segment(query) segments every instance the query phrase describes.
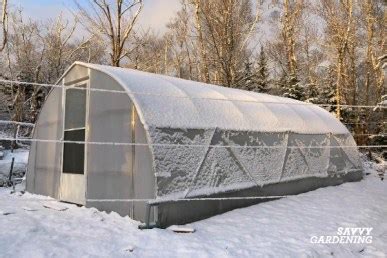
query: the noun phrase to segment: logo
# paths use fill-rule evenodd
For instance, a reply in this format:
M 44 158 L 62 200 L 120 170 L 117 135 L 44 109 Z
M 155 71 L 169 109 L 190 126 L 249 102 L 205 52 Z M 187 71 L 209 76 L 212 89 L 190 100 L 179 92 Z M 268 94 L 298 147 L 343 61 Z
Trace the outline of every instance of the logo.
M 314 244 L 362 244 L 366 243 L 368 244 L 372 243 L 372 237 L 371 233 L 373 229 L 372 227 L 339 227 L 337 230 L 336 235 L 332 235 L 312 236 L 309 241 Z

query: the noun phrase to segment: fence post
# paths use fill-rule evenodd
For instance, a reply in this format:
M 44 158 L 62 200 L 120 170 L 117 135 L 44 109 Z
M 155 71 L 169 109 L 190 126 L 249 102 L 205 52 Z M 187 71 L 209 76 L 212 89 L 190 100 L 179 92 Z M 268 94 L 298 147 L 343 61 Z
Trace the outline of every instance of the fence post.
M 13 185 L 12 179 L 12 175 L 13 171 L 14 163 L 15 158 L 13 156 L 12 159 L 10 170 L 9 173 L 8 184 L 9 186 Z

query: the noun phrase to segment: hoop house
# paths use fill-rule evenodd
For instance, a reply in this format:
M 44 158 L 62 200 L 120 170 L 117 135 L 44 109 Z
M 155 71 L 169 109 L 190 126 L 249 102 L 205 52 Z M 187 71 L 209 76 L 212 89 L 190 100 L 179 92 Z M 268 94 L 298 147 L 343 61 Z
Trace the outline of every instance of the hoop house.
M 31 145 L 27 178 L 27 191 L 51 196 L 60 200 L 95 207 L 102 210 L 118 212 L 138 220 L 163 226 L 193 221 L 236 208 L 256 203 L 263 199 L 238 199 L 237 197 L 267 196 L 296 194 L 322 187 L 362 179 L 362 168 L 354 139 L 343 124 L 328 112 L 317 106 L 290 99 L 212 85 L 132 70 L 77 62 L 70 67 L 59 82 L 65 88 L 54 88 L 50 93 L 37 121 L 33 137 L 38 140 Z M 208 197 L 212 199 L 196 201 L 191 199 Z

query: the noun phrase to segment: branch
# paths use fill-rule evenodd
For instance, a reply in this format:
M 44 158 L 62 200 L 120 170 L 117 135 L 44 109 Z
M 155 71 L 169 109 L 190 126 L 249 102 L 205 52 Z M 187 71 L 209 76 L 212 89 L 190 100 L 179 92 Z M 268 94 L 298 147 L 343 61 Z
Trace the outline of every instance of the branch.
M 135 4 L 140 4 L 140 5 L 137 10 L 134 16 L 130 22 L 129 21 L 127 29 L 125 31 L 120 44 L 120 50 L 122 50 L 126 41 L 130 34 L 133 29 L 137 19 L 143 7 L 143 1 L 141 0 L 137 0 L 139 1 Z
M 92 40 L 94 36 L 93 35 L 91 36 L 86 40 L 80 44 L 68 54 L 67 59 L 71 59 L 76 52 L 81 49 L 84 49 L 85 48 L 87 44 L 89 44 L 91 40 Z
M 240 51 L 242 51 L 247 43 L 248 40 L 251 36 L 259 19 L 259 9 L 258 2 L 255 4 L 257 5 L 256 10 L 257 8 L 255 18 L 252 24 L 244 41 L 240 48 Z

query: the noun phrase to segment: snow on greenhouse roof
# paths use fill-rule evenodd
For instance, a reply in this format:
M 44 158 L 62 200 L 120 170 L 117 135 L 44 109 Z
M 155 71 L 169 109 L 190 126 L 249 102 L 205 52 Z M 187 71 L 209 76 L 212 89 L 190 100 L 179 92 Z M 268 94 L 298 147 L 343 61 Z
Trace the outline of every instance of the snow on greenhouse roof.
M 153 74 L 130 69 L 77 62 L 73 65 L 79 65 L 105 73 L 122 85 L 132 99 L 145 126 L 180 128 L 217 128 L 229 130 L 236 130 L 270 132 L 280 132 L 289 131 L 308 134 L 323 134 L 327 133 L 342 134 L 350 134 L 345 126 L 327 111 L 315 105 L 281 97 L 212 85 L 157 74 Z

